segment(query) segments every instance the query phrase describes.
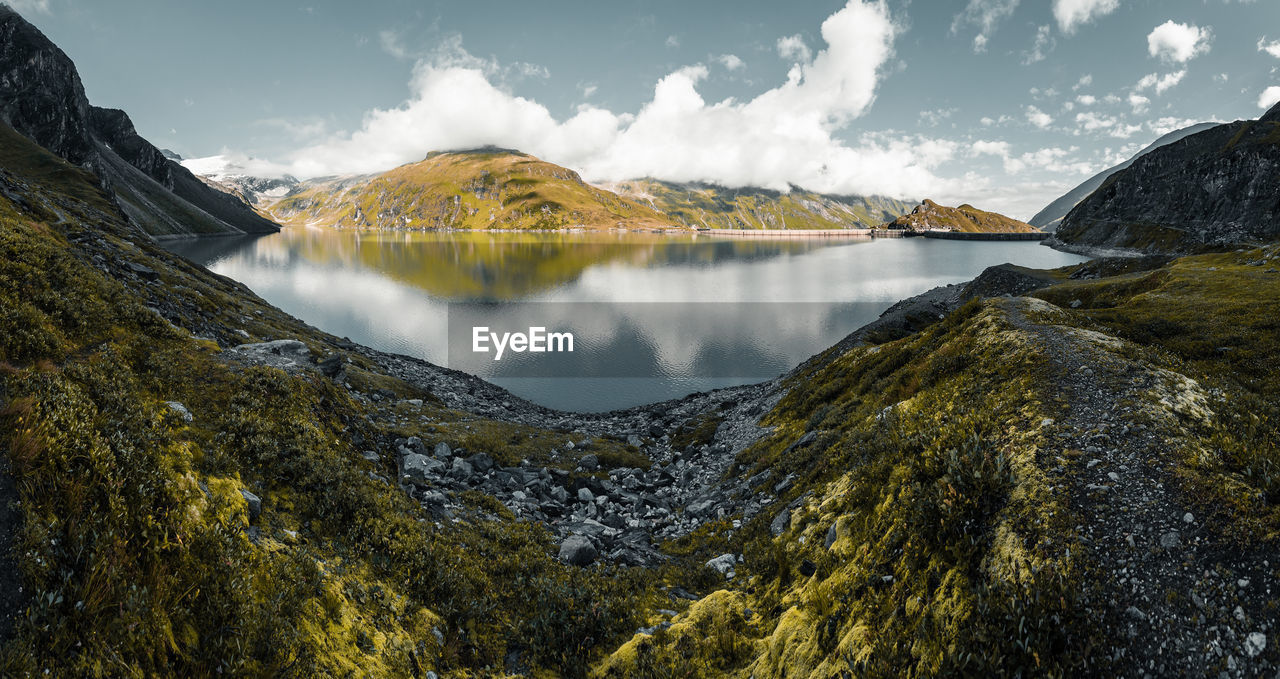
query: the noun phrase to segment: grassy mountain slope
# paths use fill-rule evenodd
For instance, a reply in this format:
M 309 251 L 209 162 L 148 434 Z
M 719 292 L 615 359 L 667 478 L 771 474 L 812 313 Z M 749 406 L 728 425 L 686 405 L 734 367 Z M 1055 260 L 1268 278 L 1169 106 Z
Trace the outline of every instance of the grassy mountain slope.
M 919 231 L 934 229 L 948 229 L 952 231 L 974 233 L 1022 233 L 1039 231 L 1036 227 L 1000 214 L 981 210 L 967 204 L 955 208 L 943 206 L 931 200 L 927 199 L 909 213 L 901 215 L 888 224 L 887 228 L 904 229 Z
M 648 205 L 686 226 L 694 228 L 745 229 L 817 229 L 872 228 L 906 211 L 909 203 L 881 197 L 854 197 L 832 196 L 797 190 L 787 193 L 754 188 L 732 189 L 712 185 L 675 183 L 649 179 L 643 179 L 607 184 L 606 188 L 637 202 Z
M 344 228 L 376 228 L 525 229 L 539 230 L 569 228 L 676 228 L 675 224 L 653 210 L 587 184 L 572 171 L 517 152 L 494 150 L 433 153 L 426 159 L 373 177 L 320 182 L 271 206 L 270 215 L 286 224 L 322 224 Z
M 755 517 L 724 516 L 662 546 L 672 560 L 659 568 L 563 565 L 545 525 L 517 521 L 499 498 L 466 490 L 458 520 L 442 520 L 396 486 L 395 441 L 410 436 L 488 452 L 500 463 L 576 467 L 581 452 L 547 453 L 566 439 L 559 412 L 525 425 L 444 405 L 445 387 L 393 376 L 384 357 L 307 326 L 262 302 L 242 286 L 154 248 L 77 169 L 30 145 L 0 173 L 0 445 L 19 494 L 14 544 L 5 545 L 21 579 L 0 578 L 0 601 L 23 600 L 0 658 L 5 676 L 426 676 L 752 676 L 1089 676 L 1273 674 L 1279 665 L 1275 555 L 1280 532 L 1280 376 L 1277 372 L 1280 246 L 1158 263 L 1090 263 L 1041 275 L 1057 283 L 1026 297 L 973 300 L 922 331 L 881 344 L 835 349 L 783 379 L 782 401 L 759 404 L 764 438 L 737 453 L 726 474 L 777 500 Z M 342 381 L 307 366 L 285 369 L 241 361 L 236 343 L 297 337 L 317 359 L 338 358 Z M 724 417 L 708 411 L 695 426 L 663 420 L 673 444 L 719 448 Z M 591 444 L 606 472 L 649 465 L 634 447 L 604 438 Z M 731 580 L 700 565 L 725 553 L 744 555 Z M 473 380 L 449 388 L 498 402 L 506 396 Z

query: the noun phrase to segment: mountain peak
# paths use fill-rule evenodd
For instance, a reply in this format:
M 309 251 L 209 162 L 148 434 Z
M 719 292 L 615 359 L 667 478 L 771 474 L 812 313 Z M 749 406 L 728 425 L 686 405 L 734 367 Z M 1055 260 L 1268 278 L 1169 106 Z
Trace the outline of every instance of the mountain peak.
M 1280 122 L 1280 102 L 1277 102 L 1276 104 L 1260 117 L 1260 122 Z
M 889 228 L 917 231 L 942 230 L 977 233 L 1031 233 L 1039 230 L 1029 224 L 997 213 L 984 211 L 967 204 L 955 208 L 944 206 L 930 199 L 925 199 L 908 214 L 899 217 L 886 225 Z

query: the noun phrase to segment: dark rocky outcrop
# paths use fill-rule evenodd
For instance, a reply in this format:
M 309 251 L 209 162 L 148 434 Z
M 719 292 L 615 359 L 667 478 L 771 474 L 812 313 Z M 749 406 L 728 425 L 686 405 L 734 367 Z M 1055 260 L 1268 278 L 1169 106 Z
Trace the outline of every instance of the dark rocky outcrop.
M 1065 249 L 1084 251 L 1120 251 L 1179 254 L 1226 249 L 1280 238 L 1280 105 L 1257 120 L 1219 125 L 1156 150 L 1136 160 L 1131 167 L 1113 176 L 1067 215 L 1052 244 Z
M 1192 135 L 1213 128 L 1215 123 L 1201 123 L 1173 131 L 1161 137 L 1128 160 L 1098 173 L 1054 201 L 1028 220 L 1029 224 L 1047 231 L 1056 230 L 1069 211 L 1096 190 L 1111 176 L 1129 167 L 1139 158 L 1157 149 Z
M 69 57 L 38 30 L 9 7 L 0 4 L 0 120 L 60 157 L 94 172 L 132 222 L 153 237 L 275 232 L 280 228 L 234 197 L 210 188 L 175 161 L 138 134 L 126 112 L 90 106 L 77 70 Z

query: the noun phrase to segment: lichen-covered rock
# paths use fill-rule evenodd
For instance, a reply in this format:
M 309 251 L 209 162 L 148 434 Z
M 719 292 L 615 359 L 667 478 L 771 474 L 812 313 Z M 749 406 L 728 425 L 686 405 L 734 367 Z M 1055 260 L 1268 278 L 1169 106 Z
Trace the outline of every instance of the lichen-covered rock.
M 598 555 L 597 549 L 588 538 L 580 535 L 571 535 L 562 542 L 559 551 L 559 558 L 566 563 L 577 566 L 587 566 L 594 562 Z

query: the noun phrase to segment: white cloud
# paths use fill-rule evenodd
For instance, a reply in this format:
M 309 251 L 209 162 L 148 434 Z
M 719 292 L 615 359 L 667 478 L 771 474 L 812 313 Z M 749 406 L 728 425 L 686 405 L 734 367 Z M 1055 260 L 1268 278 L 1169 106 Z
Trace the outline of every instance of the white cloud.
M 1119 7 L 1119 0 L 1053 0 L 1052 11 L 1060 29 L 1064 34 L 1071 35 L 1081 26 L 1098 18 L 1109 14 Z
M 984 155 L 991 155 L 1003 158 L 1009 157 L 1011 150 L 1010 144 L 1005 141 L 992 141 L 980 140 L 972 143 L 970 147 L 970 153 L 975 156 Z
M 1030 123 L 1039 128 L 1044 129 L 1050 126 L 1053 122 L 1053 117 L 1033 105 L 1028 105 L 1025 110 L 1026 118 Z
M 1170 63 L 1185 63 L 1193 58 L 1209 51 L 1212 38 L 1212 33 L 1210 29 L 1188 24 L 1176 23 L 1170 20 L 1153 29 L 1147 38 L 1149 55 Z
M 1116 118 L 1097 113 L 1097 112 L 1090 111 L 1078 113 L 1075 118 L 1079 128 L 1085 131 L 1093 131 L 1109 129 L 1114 127 L 1118 122 Z
M 1259 39 L 1258 46 L 1258 50 L 1266 53 L 1276 58 L 1280 59 L 1280 40 L 1272 41 L 1268 42 L 1266 38 L 1264 37 Z
M 705 101 L 697 88 L 709 72 L 704 65 L 687 66 L 667 75 L 656 84 L 651 100 L 634 113 L 619 113 L 584 104 L 567 120 L 556 120 L 544 105 L 513 94 L 496 84 L 484 60 L 478 64 L 448 50 L 418 64 L 411 81 L 409 99 L 398 107 L 368 111 L 362 129 L 298 151 L 288 165 L 295 175 L 308 176 L 379 171 L 419 159 L 431 151 L 494 145 L 519 149 L 580 171 L 588 180 L 609 181 L 651 176 L 676 181 L 706 181 L 731 186 L 757 185 L 785 191 L 792 183 L 815 191 L 905 196 L 937 191 L 951 185 L 933 173 L 940 164 L 954 157 L 955 142 L 892 133 L 855 135 L 850 142 L 837 137 L 873 104 L 882 72 L 891 65 L 894 39 L 901 32 L 883 1 L 853 0 L 823 22 L 820 32 L 826 48 L 790 68 L 786 81 L 750 100 Z
M 1012 15 L 1021 0 L 969 0 L 965 9 L 954 17 L 951 26 L 952 34 L 958 34 L 962 28 L 970 25 L 975 26 L 980 30 L 973 40 L 973 48 L 975 52 L 984 52 L 991 37 L 994 33 L 1000 22 Z
M 39 12 L 45 14 L 50 14 L 49 0 L 5 0 L 12 9 L 21 13 Z
M 1075 99 L 1078 103 L 1084 106 L 1091 106 L 1096 104 L 1097 100 L 1095 96 L 1091 95 L 1080 95 Z
M 1186 69 L 1177 71 L 1161 76 L 1155 73 L 1142 77 L 1134 88 L 1134 92 L 1140 92 L 1154 87 L 1156 95 L 1162 94 L 1167 90 L 1179 84 L 1186 74 Z
M 1004 141 L 980 141 L 970 144 L 969 155 L 976 157 L 984 155 L 996 156 L 1002 160 L 1003 168 L 1007 174 L 1016 175 L 1029 170 L 1040 170 L 1058 173 L 1070 173 L 1089 174 L 1094 168 L 1088 163 L 1067 161 L 1068 157 L 1079 151 L 1078 147 L 1065 148 L 1055 147 L 1047 147 L 1031 152 L 1027 152 L 1020 155 L 1014 155 L 1009 144 Z
M 803 39 L 798 33 L 794 35 L 785 37 L 778 40 L 776 45 L 778 54 L 783 58 L 797 62 L 807 62 L 811 60 L 812 56 L 811 51 Z
M 1053 50 L 1056 45 L 1055 39 L 1051 36 L 1051 26 L 1046 24 L 1038 27 L 1034 43 L 1030 51 L 1023 54 L 1023 64 L 1027 65 L 1039 62 L 1044 60 L 1049 52 Z
M 1276 104 L 1280 102 L 1280 86 L 1270 86 L 1263 91 L 1259 97 L 1257 104 L 1260 109 L 1269 109 Z
M 665 46 L 669 48 L 675 48 L 679 47 L 680 43 L 678 36 L 674 35 L 669 35 L 665 41 Z
M 1077 91 L 1085 87 L 1091 86 L 1093 82 L 1093 78 L 1092 74 L 1086 74 L 1079 79 L 1079 80 L 1072 88 L 1073 91 Z
M 1149 98 L 1139 94 L 1133 93 L 1129 95 L 1128 100 L 1135 113 L 1140 113 L 1146 110 L 1150 102 Z
M 921 111 L 919 115 L 919 122 L 923 125 L 934 127 L 949 119 L 958 109 L 952 107 L 950 108 L 943 108 Z
M 744 67 L 746 63 L 740 58 L 733 54 L 723 54 L 716 58 L 728 71 L 735 71 Z

